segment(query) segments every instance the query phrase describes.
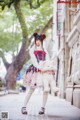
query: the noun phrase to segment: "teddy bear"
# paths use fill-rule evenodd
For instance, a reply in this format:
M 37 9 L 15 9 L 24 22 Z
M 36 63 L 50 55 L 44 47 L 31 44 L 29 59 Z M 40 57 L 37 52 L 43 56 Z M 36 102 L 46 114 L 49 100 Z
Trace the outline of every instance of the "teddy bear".
M 47 61 L 43 61 L 40 63 L 41 67 L 40 67 L 43 72 L 42 71 L 43 75 L 43 81 L 46 87 L 45 89 L 48 90 L 46 89 L 51 89 L 51 92 L 55 94 L 56 93 L 60 90 L 59 89 L 56 85 L 55 72 L 56 74 L 56 66 L 55 68 L 53 60 L 45 60 Z M 47 84 L 47 82 L 48 82 L 48 83 Z
M 56 71 L 56 67 L 54 65 L 52 60 L 45 60 L 46 61 L 43 61 L 41 70 L 42 68 L 43 71 L 52 70 Z

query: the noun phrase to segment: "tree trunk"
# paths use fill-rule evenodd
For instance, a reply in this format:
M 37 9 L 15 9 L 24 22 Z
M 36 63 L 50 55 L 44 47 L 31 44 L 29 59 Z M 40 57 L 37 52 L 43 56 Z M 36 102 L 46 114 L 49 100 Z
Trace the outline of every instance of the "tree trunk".
M 20 1 L 16 2 L 15 1 L 14 7 L 18 18 L 21 26 L 23 39 L 22 40 L 22 45 L 20 50 L 18 54 L 15 58 L 14 60 L 10 65 L 7 71 L 7 73 L 5 77 L 7 86 L 7 89 L 12 89 L 13 91 L 16 87 L 16 80 L 18 73 L 22 68 L 24 64 L 26 61 L 27 60 L 29 59 L 28 51 L 27 53 L 26 50 L 28 48 L 29 42 L 28 38 L 27 29 L 24 17 L 21 11 L 20 6 Z
M 15 90 L 16 86 L 16 77 L 18 74 L 18 70 L 15 70 L 15 68 L 13 64 L 13 62 L 8 69 L 7 73 L 5 78 L 6 78 L 7 89 L 10 89 Z
M 2 58 L 4 65 L 6 69 L 7 71 L 10 65 L 6 60 L 5 55 L 4 57 L 4 52 L 0 51 L 0 57 Z
M 26 54 L 26 45 L 23 41 L 21 49 L 19 53 L 14 60 L 10 65 L 7 71 L 7 73 L 5 77 L 7 85 L 7 89 L 13 89 L 13 91 L 16 87 L 16 80 L 18 73 L 22 68 L 24 64 L 26 61 L 28 54 L 27 52 Z

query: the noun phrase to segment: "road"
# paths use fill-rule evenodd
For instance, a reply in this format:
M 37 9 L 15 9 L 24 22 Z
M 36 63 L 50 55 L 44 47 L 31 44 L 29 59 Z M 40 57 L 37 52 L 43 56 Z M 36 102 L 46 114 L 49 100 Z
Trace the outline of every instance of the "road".
M 48 100 L 46 106 L 46 108 L 45 115 L 38 115 L 39 110 L 40 110 L 42 98 L 42 92 L 36 90 L 32 96 L 29 102 L 27 107 L 28 113 L 28 115 L 22 115 L 21 112 L 21 107 L 23 106 L 23 102 L 26 94 L 27 94 L 27 92 L 25 93 L 14 94 L 10 94 L 3 96 L 0 97 L 0 114 L 3 110 L 4 113 L 4 111 L 8 111 L 9 115 L 9 120 L 80 120 L 80 109 L 77 108 L 77 107 L 70 105 L 70 103 L 63 99 L 49 95 Z

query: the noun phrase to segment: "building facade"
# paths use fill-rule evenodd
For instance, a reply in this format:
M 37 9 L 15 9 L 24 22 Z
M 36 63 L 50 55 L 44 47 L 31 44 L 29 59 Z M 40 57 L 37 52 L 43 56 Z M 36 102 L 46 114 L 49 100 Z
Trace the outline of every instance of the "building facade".
M 61 0 L 57 0 L 59 1 L 54 1 L 54 10 L 53 17 L 54 15 L 53 26 L 53 39 L 55 42 L 53 43 L 55 43 L 53 48 L 56 53 L 57 57 L 56 56 L 57 64 L 57 72 L 56 77 L 58 87 L 59 85 L 60 91 L 60 96 L 61 98 L 65 98 L 66 100 L 71 102 L 74 105 L 80 108 L 80 1 L 78 0 L 64 0 L 64 2 L 61 2 Z M 56 34 L 55 32 L 56 30 Z

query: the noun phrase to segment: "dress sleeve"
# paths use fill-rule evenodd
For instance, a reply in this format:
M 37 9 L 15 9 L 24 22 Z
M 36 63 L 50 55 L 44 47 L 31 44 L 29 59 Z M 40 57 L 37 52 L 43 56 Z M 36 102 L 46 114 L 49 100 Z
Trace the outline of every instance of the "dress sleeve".
M 48 52 L 45 48 L 44 51 L 46 52 L 46 56 L 45 60 L 50 60 L 50 57 Z
M 31 48 L 30 48 L 29 52 L 32 64 L 38 69 L 39 67 L 39 63 L 38 63 L 36 58 L 34 54 L 34 46 Z

